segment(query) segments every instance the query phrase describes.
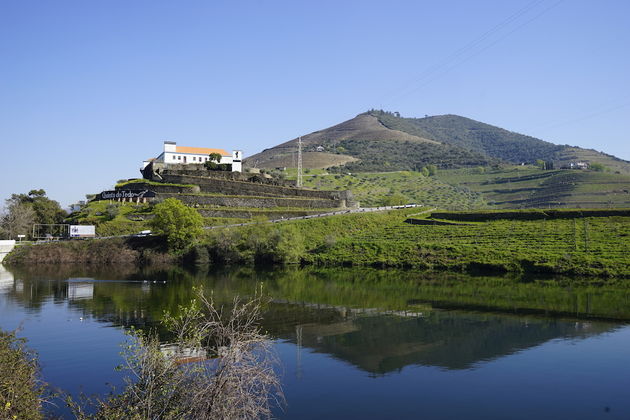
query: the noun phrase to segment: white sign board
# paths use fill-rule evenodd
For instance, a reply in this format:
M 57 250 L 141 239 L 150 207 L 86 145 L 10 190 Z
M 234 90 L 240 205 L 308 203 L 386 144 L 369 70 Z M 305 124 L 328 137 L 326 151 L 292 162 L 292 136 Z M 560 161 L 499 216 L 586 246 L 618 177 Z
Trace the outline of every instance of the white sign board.
M 76 238 L 95 237 L 95 225 L 71 225 L 69 230 L 70 238 Z

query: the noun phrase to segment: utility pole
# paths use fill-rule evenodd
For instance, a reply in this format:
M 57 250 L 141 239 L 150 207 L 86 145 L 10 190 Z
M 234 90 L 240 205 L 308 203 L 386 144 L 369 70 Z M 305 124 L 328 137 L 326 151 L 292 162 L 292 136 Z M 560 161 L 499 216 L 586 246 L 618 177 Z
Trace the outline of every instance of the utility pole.
M 301 135 L 298 139 L 298 152 L 297 173 L 297 187 L 302 187 L 303 183 L 302 172 L 302 144 Z

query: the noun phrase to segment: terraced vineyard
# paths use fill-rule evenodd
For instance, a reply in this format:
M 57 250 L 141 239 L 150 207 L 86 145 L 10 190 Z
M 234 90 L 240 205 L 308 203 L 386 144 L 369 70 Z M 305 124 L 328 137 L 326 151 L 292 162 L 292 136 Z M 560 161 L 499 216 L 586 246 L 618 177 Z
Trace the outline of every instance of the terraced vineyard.
M 516 166 L 500 170 L 470 169 L 448 170 L 439 171 L 437 177 L 443 181 L 482 194 L 489 205 L 499 208 L 550 208 L 554 207 L 577 208 L 585 208 L 630 207 L 630 176 L 622 174 L 572 170 L 551 170 L 545 171 L 528 166 Z
M 313 256 L 314 263 L 330 264 L 392 266 L 405 266 L 438 269 L 511 271 L 630 277 L 630 217 L 596 217 L 529 221 L 503 220 L 446 226 L 432 225 L 421 226 L 404 223 L 404 217 L 394 217 L 394 212 L 390 217 L 337 241 L 334 246 Z
M 304 183 L 306 187 L 325 190 L 351 190 L 355 198 L 364 207 L 380 206 L 390 204 L 405 204 L 412 203 L 423 204 L 448 209 L 472 209 L 485 208 L 486 204 L 481 194 L 467 189 L 451 185 L 436 178 L 424 176 L 420 173 L 408 171 L 395 172 L 344 174 L 309 173 L 304 176 Z M 393 197 L 399 201 L 394 203 L 390 202 Z

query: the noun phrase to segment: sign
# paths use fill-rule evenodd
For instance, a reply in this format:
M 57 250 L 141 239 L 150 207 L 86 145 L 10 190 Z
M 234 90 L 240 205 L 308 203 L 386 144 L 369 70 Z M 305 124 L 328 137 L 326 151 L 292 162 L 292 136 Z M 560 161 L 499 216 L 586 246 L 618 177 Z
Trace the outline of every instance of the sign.
M 91 237 L 95 237 L 95 225 L 70 225 L 69 234 L 71 238 Z
M 111 191 L 104 191 L 97 196 L 97 199 L 102 200 L 134 199 L 152 198 L 156 197 L 155 192 L 148 190 L 115 190 Z

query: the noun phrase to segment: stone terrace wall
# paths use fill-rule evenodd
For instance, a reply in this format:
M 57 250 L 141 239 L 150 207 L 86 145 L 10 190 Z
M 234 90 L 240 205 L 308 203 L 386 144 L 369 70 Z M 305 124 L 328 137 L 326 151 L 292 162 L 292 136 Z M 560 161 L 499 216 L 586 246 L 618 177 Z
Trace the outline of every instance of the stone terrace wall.
M 349 191 L 329 191 L 309 190 L 279 186 L 253 183 L 254 182 L 235 181 L 180 175 L 170 175 L 164 174 L 164 181 L 170 183 L 199 185 L 201 191 L 208 193 L 216 193 L 232 195 L 270 196 L 275 197 L 293 197 L 316 198 L 332 200 L 336 200 L 340 202 L 339 207 L 353 206 L 354 202 L 352 195 Z
M 161 200 L 172 197 L 176 198 L 188 205 L 203 205 L 239 208 L 262 208 L 285 207 L 322 209 L 341 208 L 345 207 L 345 201 L 310 198 L 292 198 L 270 197 L 242 197 L 220 196 L 212 196 L 181 194 L 163 193 L 158 193 L 156 199 Z
M 259 183 L 292 187 L 295 187 L 295 181 L 283 180 L 276 178 L 267 178 L 264 174 L 247 173 L 227 171 L 210 171 L 205 168 L 203 164 L 167 164 L 155 162 L 147 166 L 147 170 L 143 172 L 143 176 L 147 179 L 155 181 L 162 181 L 165 175 L 179 175 L 209 178 L 251 182 L 252 180 Z
M 149 190 L 158 193 L 200 193 L 200 188 L 195 185 L 189 187 L 185 187 L 167 184 L 161 185 L 150 184 L 142 182 L 133 183 L 127 184 L 119 188 L 115 188 L 118 190 Z
M 266 217 L 272 219 L 299 217 L 310 215 L 320 214 L 322 212 L 315 210 L 311 211 L 303 210 L 268 211 L 259 211 L 253 212 L 245 210 L 225 210 L 203 209 L 198 209 L 198 211 L 202 216 L 207 217 L 234 218 L 250 219 L 257 217 Z

